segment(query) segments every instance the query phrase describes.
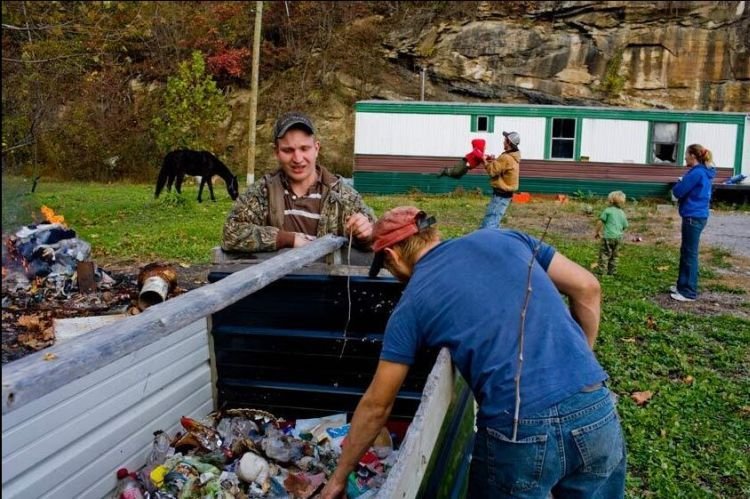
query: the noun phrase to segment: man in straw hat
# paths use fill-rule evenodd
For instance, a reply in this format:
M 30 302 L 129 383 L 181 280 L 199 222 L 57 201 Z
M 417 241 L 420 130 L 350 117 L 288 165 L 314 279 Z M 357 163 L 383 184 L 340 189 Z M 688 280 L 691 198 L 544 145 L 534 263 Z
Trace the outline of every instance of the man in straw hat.
M 323 498 L 342 497 L 348 475 L 387 421 L 395 398 L 420 347 L 447 347 L 453 362 L 471 387 L 478 404 L 477 433 L 473 450 L 468 498 L 527 497 L 545 499 L 552 493 L 556 497 L 623 498 L 626 462 L 624 440 L 612 395 L 604 383 L 608 377 L 592 351 L 600 320 L 600 286 L 593 275 L 546 244 L 526 234 L 510 230 L 482 230 L 442 243 L 433 218 L 414 207 L 398 207 L 389 211 L 374 225 L 372 277 L 384 267 L 407 285 L 387 324 L 379 363 L 372 382 L 356 408 L 338 466 L 323 491 Z M 515 380 L 522 357 L 518 414 Z M 523 331 L 523 357 L 519 356 L 519 332 Z

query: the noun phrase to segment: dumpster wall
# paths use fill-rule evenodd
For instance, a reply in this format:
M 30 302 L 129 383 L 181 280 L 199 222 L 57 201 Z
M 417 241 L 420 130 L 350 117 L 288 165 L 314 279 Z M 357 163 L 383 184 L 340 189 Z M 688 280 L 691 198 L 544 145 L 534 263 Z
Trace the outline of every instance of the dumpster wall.
M 55 390 L 42 397 L 3 415 L 2 428 L 2 492 L 4 498 L 66 497 L 87 498 L 101 498 L 116 487 L 116 470 L 122 466 L 134 471 L 144 465 L 153 437 L 153 431 L 163 429 L 172 434 L 177 430 L 181 416 L 204 417 L 213 410 L 207 319 L 203 318 Z M 68 341 L 85 344 L 85 335 Z
M 290 274 L 212 315 L 212 330 L 216 359 L 218 402 L 219 407 L 249 407 L 268 410 L 278 416 L 289 418 L 316 417 L 342 412 L 352 413 L 371 380 L 378 362 L 386 323 L 403 290 L 403 285 L 392 278 L 370 278 L 362 276 L 349 276 Z M 393 407 L 392 418 L 407 421 L 413 417 L 420 403 L 425 382 L 435 362 L 437 350 L 420 353 L 412 367 Z M 227 274 L 211 272 L 209 281 L 222 279 Z

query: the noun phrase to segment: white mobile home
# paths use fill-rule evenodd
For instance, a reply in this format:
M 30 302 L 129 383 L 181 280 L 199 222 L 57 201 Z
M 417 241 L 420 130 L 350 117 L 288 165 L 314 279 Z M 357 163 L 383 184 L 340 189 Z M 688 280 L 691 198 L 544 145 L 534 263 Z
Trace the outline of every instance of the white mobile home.
M 621 189 L 631 196 L 662 196 L 683 172 L 685 148 L 690 144 L 699 143 L 712 150 L 717 168 L 717 183 L 739 172 L 750 176 L 750 115 L 742 113 L 652 110 L 601 107 L 377 101 L 361 101 L 355 105 L 356 114 L 354 182 L 358 190 L 369 193 L 397 193 L 416 189 L 426 192 L 450 192 L 456 187 L 490 189 L 484 172 L 477 168 L 458 181 L 434 175 L 442 168 L 452 164 L 470 150 L 470 141 L 475 138 L 487 139 L 487 153 L 497 155 L 502 151 L 502 131 L 517 131 L 521 137 L 521 189 L 534 192 L 569 193 L 580 191 L 604 194 L 614 189 Z

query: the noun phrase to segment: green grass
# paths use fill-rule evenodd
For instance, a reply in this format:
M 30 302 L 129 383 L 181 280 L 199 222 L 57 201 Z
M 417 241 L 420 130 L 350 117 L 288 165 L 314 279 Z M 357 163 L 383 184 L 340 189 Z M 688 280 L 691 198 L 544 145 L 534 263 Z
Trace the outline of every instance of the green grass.
M 603 305 L 601 331 L 596 350 L 597 356 L 611 377 L 611 387 L 620 397 L 619 407 L 629 451 L 628 496 L 653 498 L 750 497 L 750 322 L 728 316 L 708 317 L 662 309 L 652 298 L 673 283 L 678 259 L 677 249 L 669 244 L 628 244 L 622 255 L 618 278 L 603 278 Z M 41 183 L 34 194 L 27 194 L 28 186 L 16 178 L 3 181 L 3 231 L 31 222 L 31 213 L 44 203 L 65 216 L 67 221 L 93 248 L 93 258 L 147 262 L 156 259 L 194 263 L 209 263 L 211 248 L 219 244 L 222 225 L 232 204 L 222 186 L 216 186 L 217 202 L 196 203 L 197 186 L 185 185 L 183 198 L 172 195 L 154 201 L 152 185 L 109 184 Z M 393 206 L 410 203 L 438 216 L 443 237 L 457 237 L 478 226 L 488 199 L 475 193 L 436 196 L 416 193 L 402 196 L 366 196 L 366 200 L 379 215 Z M 534 223 L 527 222 L 523 229 L 540 236 L 549 215 L 560 221 L 573 213 L 597 213 L 604 205 L 600 198 L 540 209 Z M 551 230 L 545 238 L 570 258 L 586 266 L 597 258 L 597 242 L 590 238 L 573 240 Z M 631 392 L 653 390 L 654 395 L 647 405 L 639 407 L 630 398 Z M 727 255 L 721 249 L 711 253 L 708 264 L 725 268 Z M 640 223 L 650 206 L 639 201 L 635 215 Z M 509 222 L 516 220 L 521 209 L 520 205 L 509 210 Z
M 64 216 L 67 224 L 76 231 L 78 236 L 92 244 L 92 257 L 144 262 L 159 259 L 192 263 L 209 263 L 212 247 L 219 245 L 223 223 L 233 204 L 222 184 L 215 186 L 216 202 L 212 202 L 204 189 L 204 203 L 197 203 L 197 185 L 184 185 L 182 197 L 172 193 L 163 193 L 159 199 L 154 199 L 153 186 L 133 184 L 91 184 L 47 181 L 40 184 L 33 195 L 27 194 L 17 179 L 4 179 L 3 189 L 11 192 L 3 197 L 3 229 L 32 222 L 32 211 L 36 212 L 36 220 L 40 222 L 39 207 L 45 205 Z M 6 210 L 6 197 L 9 205 Z

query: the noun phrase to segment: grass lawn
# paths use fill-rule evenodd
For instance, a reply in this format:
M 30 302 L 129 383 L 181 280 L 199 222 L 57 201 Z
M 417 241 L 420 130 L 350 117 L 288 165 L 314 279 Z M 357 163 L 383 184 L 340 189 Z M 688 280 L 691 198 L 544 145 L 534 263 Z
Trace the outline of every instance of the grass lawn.
M 679 233 L 674 221 L 657 218 L 655 203 L 629 203 L 627 209 L 632 231 L 644 236 L 642 243 L 625 245 L 618 277 L 602 279 L 604 297 L 601 331 L 596 348 L 597 356 L 611 377 L 611 387 L 620 397 L 619 408 L 626 436 L 629 455 L 628 496 L 633 497 L 750 497 L 750 320 L 726 314 L 706 315 L 698 307 L 664 308 L 655 298 L 674 282 L 677 270 Z M 40 222 L 39 207 L 45 204 L 64 216 L 68 225 L 93 246 L 92 259 L 106 269 L 106 262 L 150 262 L 157 259 L 195 264 L 209 263 L 211 248 L 219 244 L 223 222 L 232 203 L 222 185 L 216 185 L 217 202 L 196 203 L 197 186 L 184 186 L 184 196 L 168 195 L 154 201 L 152 185 L 42 182 L 34 194 L 28 194 L 29 184 L 12 177 L 3 181 L 3 233 L 36 220 Z M 600 199 L 583 199 L 560 205 L 550 200 L 510 206 L 506 225 L 540 236 L 549 217 L 553 219 L 545 238 L 569 257 L 587 267 L 597 258 L 597 242 L 592 238 L 594 217 L 604 206 Z M 413 204 L 437 215 L 444 237 L 456 237 L 477 228 L 487 201 L 486 197 L 472 193 L 449 195 L 366 196 L 378 215 L 399 204 Z M 717 275 L 731 257 L 724 252 L 704 250 L 701 286 L 743 297 L 747 313 L 747 290 L 740 281 L 718 280 Z M 630 396 L 635 391 L 651 391 L 653 395 L 646 405 L 638 406 Z

